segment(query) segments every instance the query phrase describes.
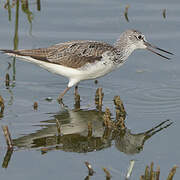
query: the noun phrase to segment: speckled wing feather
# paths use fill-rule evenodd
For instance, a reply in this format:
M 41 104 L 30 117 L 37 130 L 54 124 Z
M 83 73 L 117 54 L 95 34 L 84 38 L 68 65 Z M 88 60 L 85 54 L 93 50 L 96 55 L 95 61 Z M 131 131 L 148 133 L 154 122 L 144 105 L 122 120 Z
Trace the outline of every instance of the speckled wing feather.
M 21 56 L 28 56 L 38 60 L 61 65 L 68 67 L 75 68 L 79 68 L 86 64 L 87 63 L 92 63 L 96 61 L 100 61 L 102 57 L 102 54 L 106 51 L 114 50 L 113 46 L 103 42 L 91 41 L 70 41 L 68 42 L 62 43 L 52 46 L 48 48 L 43 48 L 28 50 L 2 50 L 6 53 L 10 53 L 15 54 Z

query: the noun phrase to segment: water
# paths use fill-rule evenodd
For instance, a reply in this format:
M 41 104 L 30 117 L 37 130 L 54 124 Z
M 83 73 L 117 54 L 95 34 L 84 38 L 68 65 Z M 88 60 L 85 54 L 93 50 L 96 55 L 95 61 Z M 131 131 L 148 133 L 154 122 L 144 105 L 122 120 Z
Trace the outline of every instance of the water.
M 56 101 L 58 94 L 63 91 L 67 82 L 65 78 L 52 74 L 32 64 L 16 60 L 13 67 L 13 59 L 1 54 L 0 61 L 0 95 L 5 99 L 5 111 L 0 121 L 0 125 L 8 125 L 15 145 L 15 150 L 12 155 L 7 168 L 0 167 L 0 179 L 7 179 L 58 179 L 84 179 L 87 175 L 87 170 L 83 162 L 87 161 L 91 163 L 96 173 L 91 179 L 106 179 L 101 167 L 106 167 L 110 172 L 113 179 L 123 179 L 131 159 L 136 159 L 131 179 L 138 179 L 143 172 L 146 165 L 154 161 L 155 166 L 159 165 L 161 169 L 161 179 L 166 178 L 170 169 L 175 164 L 180 165 L 179 154 L 180 145 L 176 140 L 179 135 L 180 85 L 179 58 L 180 24 L 179 12 L 180 4 L 178 0 L 172 2 L 159 0 L 155 2 L 133 1 L 109 1 L 105 0 L 93 1 L 76 0 L 70 1 L 61 0 L 41 1 L 41 11 L 37 10 L 36 0 L 29 1 L 29 11 L 23 12 L 20 3 L 18 20 L 16 13 L 16 4 L 11 10 L 11 21 L 8 20 L 8 11 L 4 9 L 5 1 L 1 2 L 0 20 L 1 24 L 0 33 L 0 47 L 10 49 L 17 48 L 22 49 L 29 48 L 46 47 L 53 44 L 69 40 L 82 39 L 101 40 L 112 44 L 120 33 L 129 28 L 134 28 L 143 32 L 151 43 L 176 54 L 170 62 L 144 50 L 134 52 L 125 65 L 118 70 L 100 79 L 96 86 L 93 81 L 87 81 L 80 83 L 79 90 L 81 97 L 81 111 L 73 111 L 74 105 L 73 89 L 68 92 L 64 99 L 64 103 L 68 106 L 68 110 L 61 108 Z M 94 95 L 97 87 L 103 87 L 104 96 L 103 105 L 103 112 L 107 106 L 114 115 L 113 96 L 120 95 L 128 114 L 126 120 L 127 131 L 125 135 L 118 135 L 114 138 L 110 137 L 104 138 L 104 130 L 102 126 L 102 115 L 97 112 L 94 103 Z M 167 119 L 171 120 L 163 125 L 173 122 L 171 126 L 161 130 L 148 139 L 145 132 L 156 126 Z M 6 144 L 1 130 L 0 135 L 0 161 L 2 166 L 6 152 Z M 92 121 L 94 132 L 91 138 L 87 137 L 87 121 Z M 57 135 L 56 118 L 61 122 L 63 135 L 60 140 Z M 4 82 L 6 73 L 10 73 L 10 88 L 6 87 Z M 129 23 L 124 16 L 124 10 L 126 5 L 130 5 L 128 12 Z M 38 111 L 33 111 L 33 104 L 36 100 L 38 104 Z M 163 18 L 162 11 L 166 8 L 166 19 Z M 45 101 L 46 97 L 52 97 L 52 102 Z M 174 179 L 180 178 L 178 169 Z M 12 64 L 8 70 L 8 63 Z M 31 25 L 31 16 L 33 17 Z

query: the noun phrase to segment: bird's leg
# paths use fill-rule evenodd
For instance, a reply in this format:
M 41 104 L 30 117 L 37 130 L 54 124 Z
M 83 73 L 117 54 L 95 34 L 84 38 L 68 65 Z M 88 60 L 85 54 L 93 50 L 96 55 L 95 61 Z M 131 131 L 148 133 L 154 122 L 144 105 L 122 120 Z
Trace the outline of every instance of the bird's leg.
M 68 87 L 63 91 L 64 92 L 60 94 L 58 98 L 58 101 L 61 102 L 63 97 L 71 87 Z

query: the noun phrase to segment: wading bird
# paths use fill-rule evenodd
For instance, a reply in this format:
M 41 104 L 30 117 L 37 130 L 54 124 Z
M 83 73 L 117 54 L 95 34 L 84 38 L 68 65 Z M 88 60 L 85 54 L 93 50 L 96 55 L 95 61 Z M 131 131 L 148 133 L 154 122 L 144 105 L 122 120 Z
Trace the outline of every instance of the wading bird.
M 8 55 L 20 58 L 21 59 L 36 64 L 53 73 L 67 77 L 70 80 L 65 90 L 59 95 L 58 99 L 61 100 L 65 94 L 70 88 L 78 83 L 83 80 L 95 79 L 99 77 L 103 76 L 109 73 L 118 68 L 124 64 L 128 57 L 134 50 L 139 49 L 146 49 L 164 58 L 171 59 L 153 50 L 155 49 L 172 55 L 172 53 L 164 50 L 152 45 L 146 41 L 145 36 L 140 32 L 136 30 L 128 30 L 123 32 L 117 40 L 113 45 L 103 42 L 96 41 L 82 40 L 71 41 L 58 44 L 51 46 L 47 48 L 43 48 L 23 50 L 14 50 L 0 49 L 3 52 Z

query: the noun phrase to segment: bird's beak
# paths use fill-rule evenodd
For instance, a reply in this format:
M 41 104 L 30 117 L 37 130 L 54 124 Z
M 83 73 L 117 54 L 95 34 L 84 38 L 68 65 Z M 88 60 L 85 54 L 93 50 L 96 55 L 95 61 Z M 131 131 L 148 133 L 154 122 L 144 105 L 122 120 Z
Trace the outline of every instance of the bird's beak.
M 144 41 L 144 45 L 146 46 L 147 50 L 148 50 L 164 58 L 169 60 L 170 58 L 163 55 L 153 50 L 155 49 L 168 54 L 173 55 L 175 54 L 172 53 L 167 51 L 152 45 L 146 41 Z

